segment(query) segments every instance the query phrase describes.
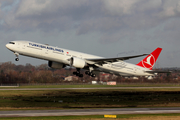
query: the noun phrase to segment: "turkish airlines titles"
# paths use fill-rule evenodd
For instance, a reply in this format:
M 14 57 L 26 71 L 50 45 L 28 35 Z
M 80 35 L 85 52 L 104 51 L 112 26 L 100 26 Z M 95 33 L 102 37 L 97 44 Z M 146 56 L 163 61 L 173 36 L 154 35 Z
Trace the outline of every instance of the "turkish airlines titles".
M 29 43 L 29 46 L 38 47 L 38 48 L 42 48 L 55 51 L 62 52 L 63 54 L 64 51 L 58 48 L 54 48 L 49 46 L 40 45 L 32 43 Z

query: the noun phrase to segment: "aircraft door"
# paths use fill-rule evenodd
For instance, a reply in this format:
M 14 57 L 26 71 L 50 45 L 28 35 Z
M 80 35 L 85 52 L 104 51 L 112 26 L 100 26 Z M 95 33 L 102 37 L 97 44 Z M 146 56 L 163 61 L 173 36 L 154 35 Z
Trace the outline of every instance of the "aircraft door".
M 17 48 L 20 49 L 20 44 L 21 43 L 17 42 Z
M 24 43 L 22 46 L 23 51 L 24 49 L 25 51 L 26 46 Z

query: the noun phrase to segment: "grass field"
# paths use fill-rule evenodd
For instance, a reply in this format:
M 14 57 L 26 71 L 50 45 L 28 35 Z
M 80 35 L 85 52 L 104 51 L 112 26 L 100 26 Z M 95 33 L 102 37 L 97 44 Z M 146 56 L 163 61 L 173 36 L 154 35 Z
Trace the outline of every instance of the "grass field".
M 29 119 L 38 120 L 47 120 L 51 119 L 56 120 L 80 120 L 78 119 L 83 120 L 115 120 L 112 118 L 104 118 L 104 116 L 102 115 L 93 115 L 89 116 L 90 115 L 86 116 L 59 116 L 43 117 L 18 117 L 6 118 L 8 117 L 4 118 L 0 118 L 0 119 L 13 120 L 31 120 Z M 134 114 L 130 115 L 132 114 L 128 115 L 117 115 L 117 116 L 116 120 L 179 120 L 180 118 L 180 114 L 139 114 L 141 115 Z
M 136 83 L 126 84 L 122 83 L 124 84 L 113 85 L 115 86 L 107 85 L 90 85 L 92 84 L 86 85 L 65 85 L 61 84 L 63 85 L 57 85 L 59 84 L 55 85 L 48 84 L 40 85 L 32 85 L 24 86 L 14 87 L 15 89 L 18 88 L 16 89 L 21 88 L 95 88 L 110 87 L 180 87 L 180 84 L 169 84 L 161 83 L 157 84 L 159 83 L 153 83 L 155 84 L 151 83 L 138 84 Z M 13 87 L 6 87 L 0 86 L 0 89 L 8 89 Z
M 179 88 L 177 89 L 130 89 L 126 90 L 120 89 L 104 89 L 100 90 L 96 89 L 74 90 L 29 90 L 17 91 L 15 90 L 11 91 L 7 90 L 3 91 L 0 91 L 0 110 L 23 109 L 54 109 L 87 108 L 111 108 L 132 107 L 180 107 L 180 90 Z
M 142 88 L 134 89 L 95 89 L 98 87 L 111 87 L 113 86 L 95 85 L 60 85 L 48 86 L 22 86 L 19 88 L 59 88 L 57 87 L 66 88 L 95 88 L 93 89 L 88 89 L 76 90 L 78 89 L 70 90 L 12 90 L 6 90 L 0 91 L 0 110 L 4 111 L 5 110 L 25 110 L 46 109 L 62 109 L 95 108 L 125 108 L 148 107 L 180 107 L 180 88 L 156 88 L 140 89 Z M 168 119 L 176 120 L 180 120 L 180 114 L 152 114 L 150 115 L 117 115 L 117 120 L 155 120 L 153 119 L 159 120 L 163 119 L 164 120 L 170 120 Z M 79 120 L 77 119 L 88 120 L 92 119 L 95 120 L 106 120 L 111 118 L 106 118 L 102 115 L 95 115 L 91 116 L 65 116 L 59 117 L 26 117 L 4 118 L 0 118 L 1 119 L 25 120 L 33 119 L 44 119 L 42 120 L 51 119 L 65 119 Z M 173 86 L 177 87 L 180 85 L 156 85 L 156 87 L 169 87 Z M 147 86 L 148 87 L 153 87 L 150 85 L 144 85 L 146 86 L 138 85 L 130 85 L 129 87 L 138 87 L 142 86 L 143 87 Z M 119 85 L 113 87 L 126 87 L 126 85 Z

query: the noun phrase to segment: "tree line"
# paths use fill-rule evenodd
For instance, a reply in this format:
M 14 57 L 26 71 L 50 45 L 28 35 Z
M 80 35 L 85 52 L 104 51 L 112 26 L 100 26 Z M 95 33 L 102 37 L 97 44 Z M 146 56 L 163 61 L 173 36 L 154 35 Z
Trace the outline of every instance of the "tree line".
M 48 66 L 47 64 L 43 64 L 36 66 L 34 66 L 28 63 L 25 65 L 15 65 L 14 63 L 10 62 L 5 62 L 0 64 L 0 84 L 3 83 L 27 83 L 57 83 L 68 82 L 63 80 L 66 78 L 64 77 L 73 76 L 72 72 L 76 70 L 72 68 L 65 69 L 67 68 L 59 69 L 53 69 L 49 67 Z M 146 82 L 151 83 L 153 82 L 158 83 L 162 83 L 166 82 L 168 83 L 170 82 L 175 83 L 179 83 L 180 77 L 180 73 L 179 71 L 175 71 L 170 74 L 160 74 L 155 78 L 153 80 L 149 80 L 144 77 L 139 77 L 138 81 L 131 78 L 120 77 L 114 77 L 113 75 L 109 75 L 108 79 L 106 79 L 102 78 L 102 74 L 97 74 L 97 77 L 95 78 L 90 77 L 86 75 L 85 74 L 83 78 L 79 78 L 74 81 L 72 81 L 77 83 L 84 82 L 91 82 L 92 80 L 101 81 L 105 81 L 103 82 L 110 81 L 116 81 L 119 83 L 135 83 L 139 82 L 142 83 Z M 84 73 L 84 71 L 81 72 Z
M 59 69 L 53 69 L 49 67 L 48 66 L 47 64 L 43 64 L 36 66 L 34 66 L 28 63 L 25 65 L 15 65 L 14 63 L 10 62 L 5 62 L 0 64 L 0 83 L 57 83 L 64 82 L 64 79 L 65 77 L 73 75 L 72 72 L 76 70 L 72 68 L 71 68 L 65 69 L 67 68 Z M 88 76 L 86 76 L 82 78 L 77 78 L 79 79 L 75 81 L 78 82 L 80 82 L 84 80 L 82 79 L 86 79 L 86 82 L 93 80 L 95 78 L 91 78 Z

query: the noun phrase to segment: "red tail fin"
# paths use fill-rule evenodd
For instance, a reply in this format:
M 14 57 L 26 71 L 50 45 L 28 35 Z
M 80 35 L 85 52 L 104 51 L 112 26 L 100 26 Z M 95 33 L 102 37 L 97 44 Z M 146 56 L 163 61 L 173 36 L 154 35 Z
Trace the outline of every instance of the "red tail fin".
M 145 58 L 137 64 L 139 66 L 150 69 L 151 71 L 153 67 L 162 49 L 163 48 L 158 48 L 155 50 Z

